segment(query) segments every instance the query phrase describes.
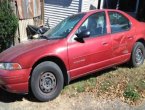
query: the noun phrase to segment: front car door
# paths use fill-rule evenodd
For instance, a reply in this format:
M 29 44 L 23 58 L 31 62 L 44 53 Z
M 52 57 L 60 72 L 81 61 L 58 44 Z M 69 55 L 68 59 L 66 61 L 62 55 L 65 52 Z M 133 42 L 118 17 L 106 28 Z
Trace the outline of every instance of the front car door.
M 75 38 L 77 37 L 76 34 L 73 36 L 72 37 L 68 44 L 68 55 L 69 59 L 70 71 L 71 78 L 74 78 L 84 74 L 110 65 L 112 56 L 112 47 L 111 41 L 110 34 L 106 34 L 108 33 L 107 30 L 106 14 L 103 10 L 103 12 L 98 12 L 89 16 L 80 26 L 76 32 L 77 33 L 81 33 L 81 32 L 86 30 L 90 31 L 90 36 L 91 37 L 82 39 L 84 41 L 76 41 Z

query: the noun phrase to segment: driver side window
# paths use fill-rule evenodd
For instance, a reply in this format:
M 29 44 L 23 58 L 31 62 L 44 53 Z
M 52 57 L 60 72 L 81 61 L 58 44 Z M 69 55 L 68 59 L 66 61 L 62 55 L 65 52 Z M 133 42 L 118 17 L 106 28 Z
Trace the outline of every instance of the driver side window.
M 88 17 L 85 21 L 80 27 L 77 32 L 78 33 L 80 33 L 86 30 L 90 31 L 90 36 L 93 37 L 99 36 L 107 33 L 106 25 L 106 21 L 105 12 L 99 12 L 97 13 L 96 13 Z

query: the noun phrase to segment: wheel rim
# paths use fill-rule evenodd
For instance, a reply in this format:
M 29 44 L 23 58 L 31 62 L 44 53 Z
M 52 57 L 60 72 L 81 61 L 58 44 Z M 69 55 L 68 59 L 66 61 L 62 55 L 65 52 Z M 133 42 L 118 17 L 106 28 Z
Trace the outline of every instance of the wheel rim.
M 135 60 L 137 64 L 141 64 L 143 59 L 143 53 L 141 49 L 139 47 L 136 51 L 135 56 Z
M 46 73 L 43 73 L 40 77 L 39 83 L 41 91 L 45 93 L 49 93 L 55 89 L 56 87 L 56 77 L 52 74 L 54 73 L 48 72 L 44 72 Z

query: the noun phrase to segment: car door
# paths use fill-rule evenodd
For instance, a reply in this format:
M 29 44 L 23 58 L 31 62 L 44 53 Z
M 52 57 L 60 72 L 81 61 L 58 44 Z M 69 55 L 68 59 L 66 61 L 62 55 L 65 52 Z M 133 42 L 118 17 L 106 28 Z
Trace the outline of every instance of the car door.
M 69 59 L 70 71 L 69 70 L 71 77 L 73 77 L 74 78 L 84 74 L 104 67 L 109 65 L 111 63 L 110 59 L 112 58 L 112 52 L 111 50 L 112 48 L 110 36 L 108 33 L 107 35 L 106 16 L 105 12 L 97 12 L 97 13 L 90 15 L 78 29 L 76 33 L 80 33 L 83 31 L 88 30 L 90 33 L 90 37 L 86 38 L 85 38 L 80 41 L 75 40 L 76 36 L 77 37 L 75 33 L 73 37 L 72 37 L 68 44 L 68 55 Z
M 131 28 L 129 20 L 122 14 L 118 12 L 110 11 L 108 12 L 110 20 L 111 34 L 112 43 L 113 59 L 113 63 L 116 63 L 114 64 L 124 62 L 126 60 L 127 60 L 128 57 L 127 57 L 129 53 L 128 47 L 129 41 L 130 43 L 133 39 L 130 34 L 131 34 L 130 32 L 130 28 Z

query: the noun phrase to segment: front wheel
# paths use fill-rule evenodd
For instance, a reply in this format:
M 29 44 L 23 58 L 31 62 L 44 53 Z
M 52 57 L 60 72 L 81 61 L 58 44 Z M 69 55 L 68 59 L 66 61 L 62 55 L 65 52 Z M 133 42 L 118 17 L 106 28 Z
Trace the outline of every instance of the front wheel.
M 144 63 L 145 49 L 144 45 L 140 42 L 136 42 L 136 43 L 133 49 L 130 61 L 131 66 L 133 67 L 137 67 L 143 64 Z
M 64 81 L 63 75 L 61 70 L 59 66 L 53 62 L 49 61 L 44 61 L 46 62 L 43 62 L 36 66 L 33 71 L 31 77 L 31 88 L 32 92 L 36 98 L 37 99 L 40 101 L 48 101 L 53 99 L 57 97 L 60 93 L 63 87 Z

